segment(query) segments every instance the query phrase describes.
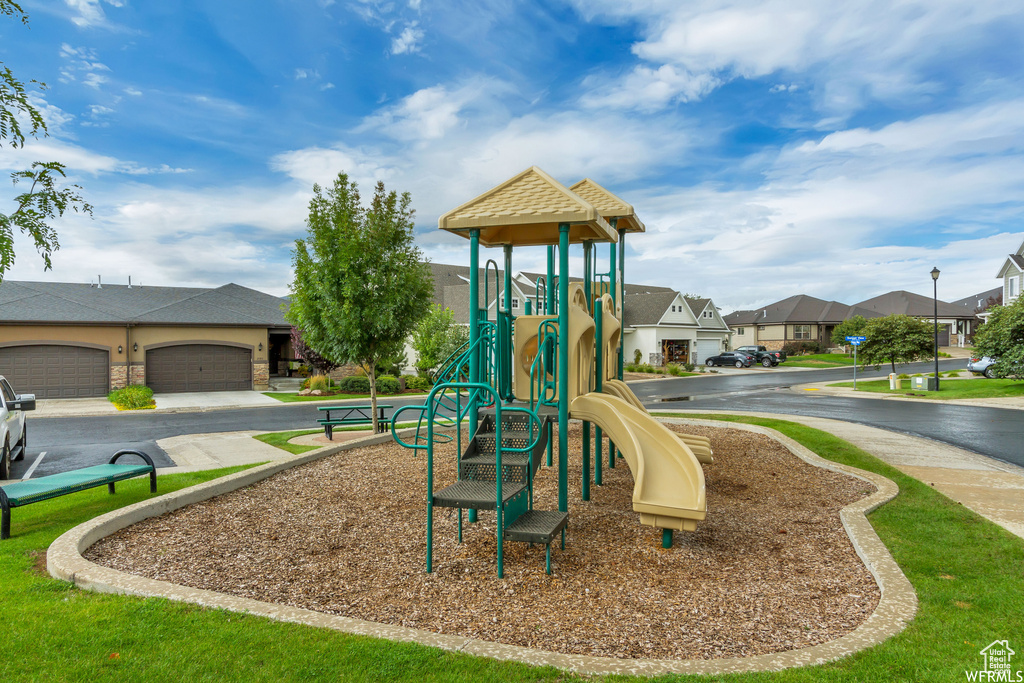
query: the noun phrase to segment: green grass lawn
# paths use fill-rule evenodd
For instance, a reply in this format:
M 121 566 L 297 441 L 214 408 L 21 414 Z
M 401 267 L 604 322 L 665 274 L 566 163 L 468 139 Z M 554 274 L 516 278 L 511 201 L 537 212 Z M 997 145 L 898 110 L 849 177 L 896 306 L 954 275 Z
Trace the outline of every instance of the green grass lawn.
M 330 396 L 300 396 L 296 393 L 290 392 L 262 392 L 263 394 L 279 401 L 288 403 L 295 402 L 322 401 L 336 401 L 358 399 L 370 400 L 370 394 L 337 394 Z M 378 402 L 386 404 L 389 399 L 402 398 L 412 396 L 425 396 L 427 392 L 412 392 L 393 395 L 378 395 Z
M 50 578 L 42 568 L 45 549 L 56 537 L 74 525 L 115 508 L 149 498 L 147 479 L 120 483 L 115 497 L 100 488 L 14 510 L 13 538 L 0 542 L 0 598 L 6 625 L 0 675 L 10 681 L 306 681 L 312 679 L 355 681 L 589 681 L 595 679 L 554 670 L 467 656 L 411 644 L 394 643 L 164 600 L 91 593 Z M 1008 639 L 1018 652 L 1024 627 L 1024 541 L 856 448 L 824 432 L 784 421 L 715 415 L 700 417 L 747 422 L 776 428 L 826 458 L 884 474 L 901 486 L 898 497 L 869 516 L 872 523 L 916 588 L 920 601 L 919 614 L 905 631 L 882 644 L 832 664 L 772 673 L 703 677 L 698 680 L 733 681 L 959 681 L 982 664 L 977 652 L 995 639 Z M 240 469 L 159 476 L 160 492 L 169 492 Z M 614 676 L 609 681 L 646 681 L 651 679 Z M 691 677 L 665 676 L 654 680 L 673 681 Z
M 785 366 L 797 367 L 820 368 L 841 367 L 854 365 L 853 357 L 842 354 L 812 354 L 808 355 L 791 356 L 782 364 Z
M 292 444 L 287 442 L 291 439 L 300 436 L 323 433 L 323 429 L 316 429 L 312 430 L 297 430 L 263 434 L 254 436 L 253 438 L 286 451 L 293 454 L 299 454 L 320 448 L 320 446 Z
M 861 391 L 899 396 L 910 396 L 915 398 L 938 399 L 958 399 L 1012 397 L 1024 397 L 1024 381 L 1004 379 L 988 379 L 984 378 L 956 379 L 940 378 L 939 391 L 916 391 L 910 388 L 911 379 L 902 379 L 903 389 L 890 391 L 888 379 L 878 380 L 862 380 L 857 382 L 857 391 Z M 828 386 L 853 388 L 853 381 L 836 383 Z

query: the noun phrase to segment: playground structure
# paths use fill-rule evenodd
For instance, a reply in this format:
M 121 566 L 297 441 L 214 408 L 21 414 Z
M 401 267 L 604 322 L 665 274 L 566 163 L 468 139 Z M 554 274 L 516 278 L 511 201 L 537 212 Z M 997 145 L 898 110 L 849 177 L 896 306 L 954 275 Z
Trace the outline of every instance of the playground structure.
M 469 340 L 435 373 L 435 384 L 424 405 L 404 407 L 393 415 L 392 430 L 396 441 L 409 448 L 427 451 L 427 573 L 432 571 L 433 507 L 458 508 L 458 542 L 462 542 L 464 507 L 472 523 L 480 510 L 496 510 L 498 576 L 502 577 L 504 540 L 546 544 L 548 573 L 551 565 L 550 544 L 560 532 L 563 549 L 568 515 L 568 419 L 583 421 L 581 499 L 590 500 L 590 484 L 602 485 L 604 436 L 609 438 L 607 467 L 616 466 L 616 452 L 628 464 L 634 479 L 632 506 L 642 524 L 662 529 L 662 547 L 671 547 L 674 530 L 693 531 L 706 515 L 705 484 L 701 462 L 710 462 L 713 456 L 707 438 L 677 434 L 653 418 L 623 381 L 622 339 L 625 235 L 645 231 L 632 207 L 588 178 L 568 188 L 534 166 L 440 217 L 438 227 L 470 239 Z M 526 302 L 526 315 L 514 317 L 509 309 L 513 247 L 547 248 L 547 274 L 537 284 L 535 300 Z M 533 509 L 533 483 L 545 454 L 550 468 L 557 452 L 558 511 Z M 433 473 L 434 445 L 454 440 L 459 460 L 458 481 L 436 489 Z M 499 290 L 497 262 L 487 261 L 480 283 L 480 247 L 502 247 L 504 264 L 503 301 L 494 320 L 487 319 L 492 264 L 495 294 Z M 402 440 L 394 427 L 405 410 L 419 412 L 419 424 L 411 444 Z M 569 282 L 569 247 L 582 244 L 584 269 L 582 282 Z M 599 273 L 597 245 L 607 243 L 608 271 Z M 469 436 L 464 450 L 461 426 L 468 423 Z M 553 428 L 557 422 L 557 446 Z

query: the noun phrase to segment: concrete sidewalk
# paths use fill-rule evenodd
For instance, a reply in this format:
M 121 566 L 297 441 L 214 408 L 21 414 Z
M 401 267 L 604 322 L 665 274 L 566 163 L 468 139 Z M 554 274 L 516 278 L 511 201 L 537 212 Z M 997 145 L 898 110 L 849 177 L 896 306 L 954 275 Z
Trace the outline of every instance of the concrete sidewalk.
M 1024 469 L 939 442 L 859 424 L 829 419 L 771 413 L 728 411 L 728 414 L 746 415 L 797 422 L 830 433 L 859 447 L 910 476 L 923 482 L 1018 536 L 1024 539 Z M 719 427 L 728 424 L 715 421 L 697 421 Z M 676 413 L 699 412 L 705 411 L 672 410 Z
M 1024 410 L 1024 396 L 968 399 L 933 399 L 917 396 L 913 396 L 882 394 L 865 391 L 856 391 L 851 387 L 843 387 L 829 386 L 836 383 L 831 381 L 794 385 L 791 390 L 797 392 L 812 391 L 824 394 L 848 398 L 932 403 L 950 405 L 978 406 L 1009 409 Z M 940 383 L 960 381 L 969 377 L 957 378 L 941 377 Z M 902 379 L 906 391 L 910 392 L 909 380 Z M 877 377 L 861 381 L 877 381 Z M 850 380 L 841 380 L 845 382 Z

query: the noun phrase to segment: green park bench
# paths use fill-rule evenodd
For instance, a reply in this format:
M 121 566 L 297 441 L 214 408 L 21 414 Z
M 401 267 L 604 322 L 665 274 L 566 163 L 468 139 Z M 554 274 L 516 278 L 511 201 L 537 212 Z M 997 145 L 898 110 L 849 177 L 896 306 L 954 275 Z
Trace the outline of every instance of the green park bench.
M 344 405 L 342 406 L 324 406 L 318 407 L 319 411 L 326 413 L 325 417 L 316 421 L 324 428 L 325 435 L 329 440 L 333 440 L 333 427 L 372 424 L 372 405 Z M 384 433 L 390 426 L 390 420 L 385 417 L 385 409 L 392 409 L 392 405 L 377 405 L 378 412 L 378 432 Z M 331 411 L 336 413 L 336 417 L 332 418 Z
M 156 493 L 156 469 L 151 457 L 142 452 L 133 450 L 121 450 L 113 455 L 108 464 L 93 466 L 6 485 L 0 487 L 0 509 L 2 516 L 0 523 L 0 540 L 10 538 L 11 509 L 85 490 L 106 484 L 110 494 L 114 494 L 116 482 L 149 474 L 150 478 L 150 491 Z M 135 465 L 115 464 L 122 455 L 137 455 L 145 461 L 147 465 Z

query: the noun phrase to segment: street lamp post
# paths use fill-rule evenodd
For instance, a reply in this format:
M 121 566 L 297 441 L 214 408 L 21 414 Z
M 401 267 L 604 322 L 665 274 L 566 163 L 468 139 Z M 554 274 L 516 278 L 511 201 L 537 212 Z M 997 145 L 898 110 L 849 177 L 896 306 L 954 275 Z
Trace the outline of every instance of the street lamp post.
M 940 272 L 935 266 L 930 273 L 933 280 L 933 293 L 934 315 L 934 352 L 935 374 L 935 391 L 939 390 L 938 350 L 938 337 L 937 314 L 937 282 Z

